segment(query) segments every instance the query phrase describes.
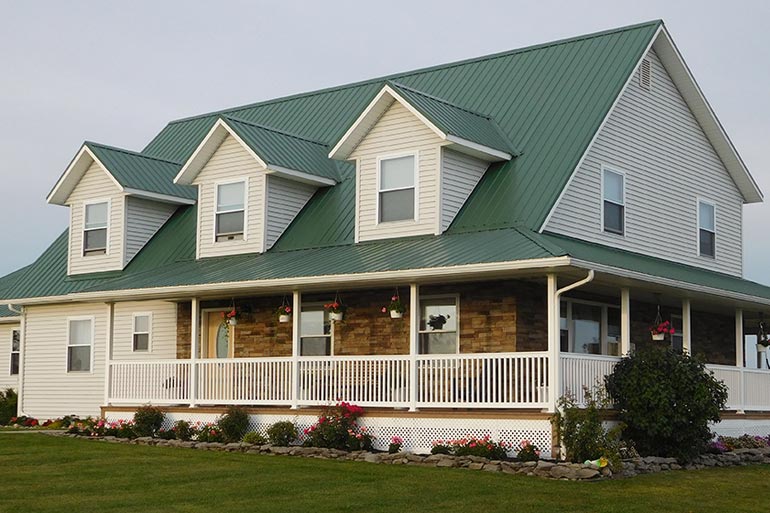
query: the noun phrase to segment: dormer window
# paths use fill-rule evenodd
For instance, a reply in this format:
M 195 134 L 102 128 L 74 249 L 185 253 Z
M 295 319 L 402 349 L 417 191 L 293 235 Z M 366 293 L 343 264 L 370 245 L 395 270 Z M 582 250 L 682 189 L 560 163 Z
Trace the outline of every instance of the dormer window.
M 83 252 L 84 256 L 95 255 L 104 255 L 107 251 L 107 239 L 109 212 L 109 202 L 85 204 L 85 217 L 83 239 Z
M 395 158 L 379 159 L 379 222 L 385 222 L 415 220 L 415 207 L 416 159 L 414 154 Z
M 245 199 L 246 183 L 244 180 L 239 182 L 221 184 L 217 185 L 216 228 L 215 238 L 216 242 L 235 240 L 244 240 Z

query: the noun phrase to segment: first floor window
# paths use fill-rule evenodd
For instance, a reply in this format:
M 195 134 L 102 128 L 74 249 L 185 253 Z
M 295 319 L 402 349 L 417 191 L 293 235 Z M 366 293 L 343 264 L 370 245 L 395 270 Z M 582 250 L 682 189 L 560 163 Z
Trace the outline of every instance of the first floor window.
M 715 237 L 716 233 L 715 212 L 715 205 L 704 201 L 698 201 L 698 221 L 699 243 L 699 256 L 715 258 Z
M 411 155 L 397 158 L 383 159 L 379 161 L 379 222 L 387 222 L 409 220 L 415 220 L 415 157 Z
M 151 314 L 135 314 L 133 318 L 133 336 L 132 334 L 133 351 L 138 352 L 145 352 L 149 351 L 151 334 Z
M 603 231 L 623 235 L 624 234 L 625 222 L 625 206 L 624 175 L 608 169 L 603 169 Z
M 93 321 L 90 319 L 73 319 L 69 321 L 68 345 L 67 352 L 67 372 L 86 372 L 91 370 L 91 356 L 93 336 Z
M 671 315 L 671 327 L 675 330 L 674 334 L 670 334 L 671 342 L 671 348 L 675 351 L 679 352 L 683 352 L 683 342 L 684 338 L 683 333 L 683 317 L 680 315 Z
M 232 240 L 243 240 L 244 236 L 245 210 L 245 188 L 246 181 L 218 185 L 217 190 L 215 222 L 216 228 L 215 238 L 217 242 Z
M 612 306 L 595 303 L 572 300 L 561 301 L 560 310 L 561 320 L 561 351 L 588 354 L 620 356 L 621 318 L 620 309 Z
M 11 337 L 10 371 L 10 375 L 19 375 L 20 356 L 21 334 L 20 330 L 12 330 Z
M 447 297 L 430 297 L 420 300 L 419 353 L 424 354 L 454 354 L 458 352 L 458 315 L 457 298 L 453 296 Z
M 109 202 L 102 202 L 85 205 L 83 243 L 83 248 L 84 256 L 93 255 L 101 255 L 106 254 L 107 246 L 107 233 L 109 214 Z
M 331 323 L 328 317 L 328 314 L 322 305 L 303 305 L 300 320 L 300 356 L 326 356 L 331 355 L 331 345 L 332 341 L 331 328 Z

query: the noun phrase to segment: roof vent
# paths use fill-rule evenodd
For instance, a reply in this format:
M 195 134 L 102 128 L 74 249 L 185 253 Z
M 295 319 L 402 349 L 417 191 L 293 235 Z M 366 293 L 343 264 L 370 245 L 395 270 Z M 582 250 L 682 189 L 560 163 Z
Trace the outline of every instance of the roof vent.
M 651 76 L 652 74 L 651 61 L 647 58 L 642 59 L 639 71 L 639 79 L 641 88 L 649 91 L 651 88 Z

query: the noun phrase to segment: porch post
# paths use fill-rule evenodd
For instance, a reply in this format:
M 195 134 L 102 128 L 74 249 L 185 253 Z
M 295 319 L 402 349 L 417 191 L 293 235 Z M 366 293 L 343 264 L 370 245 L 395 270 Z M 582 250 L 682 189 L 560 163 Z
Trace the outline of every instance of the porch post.
M 419 284 L 412 283 L 410 286 L 410 306 L 409 310 L 410 316 L 410 322 L 409 326 L 410 332 L 410 360 L 409 383 L 409 400 L 410 404 L 409 411 L 417 411 L 418 393 L 418 363 L 417 359 L 419 350 L 418 340 L 418 336 L 419 319 L 420 315 L 419 310 Z
M 114 303 L 111 302 L 106 304 L 107 308 L 107 321 L 105 347 L 104 394 L 104 398 L 103 405 L 108 406 L 111 394 L 111 360 L 113 344 L 114 318 Z
M 621 356 L 625 356 L 629 354 L 631 349 L 630 334 L 630 290 L 627 288 L 621 288 L 621 330 L 620 353 Z
M 738 380 L 739 384 L 739 391 L 737 395 L 740 401 L 740 406 L 736 407 L 737 413 L 744 413 L 745 393 L 744 373 L 743 369 L 745 365 L 744 360 L 744 334 L 743 313 L 742 309 L 736 308 L 735 313 L 735 331 L 736 367 L 738 367 L 740 379 Z
M 548 412 L 555 412 L 557 408 L 557 403 L 561 390 L 561 385 L 559 368 L 560 364 L 560 306 L 557 294 L 558 283 L 556 274 L 551 273 L 547 275 L 547 304 L 548 326 L 548 381 L 549 385 Z
M 292 319 L 292 362 L 291 385 L 291 409 L 299 409 L 299 366 L 300 348 L 301 296 L 301 292 L 293 290 Z
M 683 343 L 683 351 L 689 354 L 691 353 L 691 304 L 689 299 L 683 299 L 682 303 Z
M 200 311 L 198 298 L 194 297 L 191 301 L 191 342 L 190 365 L 189 401 L 191 408 L 196 406 L 197 398 L 197 387 L 198 383 L 197 372 L 197 361 L 199 352 L 200 328 Z

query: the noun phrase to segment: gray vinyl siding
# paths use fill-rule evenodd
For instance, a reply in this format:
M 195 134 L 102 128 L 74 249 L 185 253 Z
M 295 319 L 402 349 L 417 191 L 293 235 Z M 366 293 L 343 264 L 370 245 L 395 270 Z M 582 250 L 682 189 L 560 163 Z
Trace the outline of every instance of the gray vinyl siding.
M 482 160 L 451 150 L 444 147 L 442 157 L 441 188 L 441 232 L 445 231 L 450 225 L 461 208 L 485 172 L 489 164 Z
M 266 213 L 266 239 L 265 250 L 270 249 L 316 191 L 316 187 L 275 176 L 267 176 Z
M 124 206 L 125 197 L 118 187 L 109 176 L 95 161 L 85 173 L 69 197 L 67 203 L 70 208 L 69 253 L 68 268 L 71 275 L 123 269 L 124 243 L 123 239 L 124 229 Z M 110 204 L 108 235 L 107 254 L 83 256 L 83 235 L 85 211 L 85 204 L 97 201 L 109 200 Z
M 112 353 L 111 359 L 116 361 L 135 360 L 176 359 L 177 327 L 177 309 L 175 303 L 166 301 L 143 301 L 141 302 L 128 302 L 116 303 L 114 307 Z M 133 352 L 133 326 L 134 314 L 151 314 L 151 330 L 150 351 Z
M 18 375 L 10 375 L 10 367 L 12 340 L 12 330 L 20 330 L 20 324 L 15 324 L 0 324 L 0 390 L 5 390 L 9 388 L 18 389 Z
M 171 204 L 158 202 L 139 198 L 126 197 L 126 217 L 125 264 L 127 265 L 132 259 L 173 214 L 177 207 Z
M 652 66 L 652 88 L 648 91 L 640 87 L 638 73 L 632 79 L 561 198 L 544 230 L 738 276 L 742 275 L 742 196 L 656 55 L 652 50 L 649 55 Z M 602 232 L 601 166 L 626 173 L 626 227 L 624 237 Z M 699 257 L 698 253 L 697 198 L 716 204 L 716 258 Z
M 104 380 L 106 333 L 108 318 L 108 305 L 101 303 L 27 307 L 24 339 L 23 410 L 25 414 L 44 419 L 73 414 L 82 416 L 99 415 L 101 406 L 104 401 Z M 67 372 L 68 321 L 69 317 L 94 317 L 93 331 L 92 363 L 90 372 Z

